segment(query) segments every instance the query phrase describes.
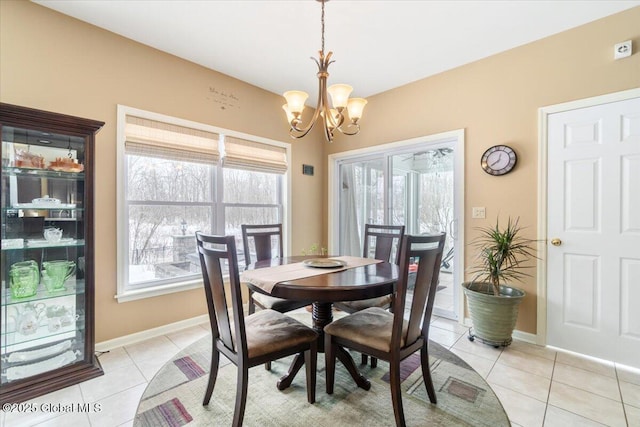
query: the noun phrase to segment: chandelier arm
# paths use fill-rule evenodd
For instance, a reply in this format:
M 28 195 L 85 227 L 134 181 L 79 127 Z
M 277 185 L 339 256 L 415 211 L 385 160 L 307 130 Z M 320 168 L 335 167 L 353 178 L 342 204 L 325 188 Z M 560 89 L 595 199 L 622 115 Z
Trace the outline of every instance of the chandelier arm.
M 324 131 L 326 140 L 330 143 L 334 142 L 333 141 L 334 136 L 332 131 L 331 131 L 329 127 L 325 126 L 324 127 Z
M 323 111 L 325 123 L 325 127 L 327 127 L 327 123 L 331 124 L 332 128 L 338 128 L 342 123 L 344 119 L 339 111 L 338 114 L 341 120 L 336 121 L 329 107 L 328 98 L 326 88 L 326 82 L 325 87 L 321 94 L 323 101 Z
M 346 126 L 346 130 L 341 127 L 336 128 L 342 133 L 342 134 L 350 136 L 356 135 L 360 130 L 360 125 L 356 123 L 350 123 Z M 347 129 L 351 128 L 349 127 L 353 127 L 356 129 L 353 131 L 348 131 Z
M 307 135 L 311 130 L 314 126 L 317 121 L 319 114 L 320 108 L 319 110 L 320 104 L 316 108 L 316 109 L 310 122 L 305 126 L 301 128 L 298 127 L 298 124 L 302 122 L 299 119 L 298 122 L 292 121 L 290 131 L 290 135 L 295 138 L 301 138 Z M 294 132 L 299 133 L 299 135 L 294 133 Z
M 324 55 L 321 53 L 319 61 L 312 57 L 317 64 L 319 69 L 318 76 L 319 80 L 318 87 L 318 101 L 313 115 L 309 123 L 301 128 L 297 126 L 301 123 L 301 119 L 296 122 L 294 119 L 291 123 L 290 135 L 294 138 L 301 138 L 307 135 L 315 125 L 323 107 L 323 100 L 322 95 L 323 91 L 326 87 L 326 76 L 323 75 L 326 71 L 324 60 L 325 60 Z M 326 58 L 329 59 L 330 55 Z

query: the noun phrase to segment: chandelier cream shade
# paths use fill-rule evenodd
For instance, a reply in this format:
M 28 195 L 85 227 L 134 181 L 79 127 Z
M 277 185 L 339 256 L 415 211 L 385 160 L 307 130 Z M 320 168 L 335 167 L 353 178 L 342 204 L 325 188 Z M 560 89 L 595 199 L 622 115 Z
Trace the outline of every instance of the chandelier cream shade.
M 288 122 L 291 127 L 290 134 L 293 138 L 301 138 L 308 134 L 320 117 L 324 127 L 324 133 L 328 142 L 333 142 L 335 129 L 346 135 L 356 135 L 360 129 L 359 121 L 367 101 L 362 98 L 349 98 L 353 88 L 346 84 L 337 84 L 327 87 L 328 67 L 332 62 L 331 57 L 334 52 L 328 52 L 325 56 L 324 41 L 324 9 L 326 0 L 316 0 L 322 3 L 321 22 L 322 33 L 321 48 L 319 52 L 319 59 L 312 58 L 318 66 L 317 76 L 319 81 L 318 98 L 317 105 L 312 119 L 306 126 L 302 124 L 302 113 L 304 109 L 308 94 L 302 91 L 288 91 L 283 94 L 287 102 L 283 107 L 287 117 Z M 331 106 L 329 102 L 329 94 L 331 98 Z

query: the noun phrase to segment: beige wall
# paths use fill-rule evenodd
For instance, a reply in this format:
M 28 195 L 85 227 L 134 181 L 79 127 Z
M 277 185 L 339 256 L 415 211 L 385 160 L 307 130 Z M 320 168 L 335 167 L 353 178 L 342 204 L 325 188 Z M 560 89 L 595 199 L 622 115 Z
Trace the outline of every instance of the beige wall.
M 619 61 L 613 61 L 613 44 L 633 38 L 635 51 L 640 45 L 640 7 L 369 98 L 360 134 L 354 137 L 340 137 L 332 144 L 323 143 L 320 137 L 292 142 L 293 152 L 293 254 L 315 243 L 326 243 L 326 154 L 456 129 L 466 128 L 465 213 L 467 238 L 474 238 L 473 228 L 494 221 L 497 215 L 520 216 L 531 237 L 536 237 L 537 203 L 537 111 L 539 107 L 640 86 L 640 53 Z M 286 142 L 290 141 L 283 122 L 281 97 L 242 82 L 144 46 L 28 2 L 0 1 L 0 101 L 106 121 L 97 138 L 96 197 L 96 334 L 98 342 L 199 315 L 205 312 L 201 291 L 189 291 L 120 305 L 113 298 L 116 291 L 116 169 L 115 123 L 117 103 Z M 520 157 L 515 171 L 503 177 L 490 177 L 480 170 L 479 157 L 491 145 L 504 143 L 513 146 Z M 528 291 L 517 326 L 518 330 L 536 333 L 536 277 L 530 278 L 523 286 Z M 239 100 L 223 110 L 209 89 L 233 93 Z M 487 221 L 470 219 L 471 206 L 486 206 Z M 301 163 L 315 165 L 315 177 L 301 176 Z
M 323 168 L 321 138 L 294 141 L 289 137 L 281 108 L 283 98 L 240 81 L 131 41 L 27 1 L 4 1 L 0 2 L 0 101 L 107 122 L 97 136 L 96 149 L 96 249 L 96 340 L 100 342 L 206 313 L 202 290 L 196 290 L 120 304 L 114 298 L 116 287 L 116 107 L 120 104 L 286 142 L 292 142 L 292 177 L 294 197 L 292 203 L 292 253 L 298 254 L 313 243 L 322 241 L 322 224 L 319 219 L 324 207 L 322 196 Z M 212 89 L 234 95 L 238 100 L 222 109 L 221 98 L 213 95 Z M 301 175 L 302 163 L 315 164 L 316 174 L 312 177 Z
M 467 241 L 475 237 L 474 228 L 495 223 L 496 217 L 519 216 L 522 224 L 528 227 L 527 236 L 535 239 L 537 231 L 538 108 L 545 106 L 632 88 L 640 86 L 640 52 L 618 62 L 613 60 L 613 44 L 632 39 L 635 53 L 640 49 L 640 6 L 630 10 L 586 25 L 369 98 L 360 134 L 349 139 L 343 138 L 324 148 L 328 154 L 462 128 L 466 130 L 465 153 L 465 232 Z M 518 154 L 518 163 L 514 171 L 502 177 L 489 176 L 480 169 L 480 157 L 485 150 L 495 144 L 510 144 Z M 516 329 L 536 334 L 536 278 L 534 274 L 522 286 L 528 294 L 521 307 Z M 487 220 L 470 219 L 473 206 L 486 206 Z M 473 260 L 471 250 L 467 249 L 466 264 Z

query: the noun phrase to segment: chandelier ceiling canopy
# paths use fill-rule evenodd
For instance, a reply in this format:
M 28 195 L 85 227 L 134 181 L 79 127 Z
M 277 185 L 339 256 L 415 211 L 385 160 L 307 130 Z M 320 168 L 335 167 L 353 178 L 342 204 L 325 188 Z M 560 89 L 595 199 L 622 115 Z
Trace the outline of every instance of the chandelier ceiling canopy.
M 324 127 L 324 133 L 328 142 L 333 142 L 335 129 L 346 135 L 356 135 L 360 129 L 359 120 L 362 116 L 363 109 L 367 103 L 367 99 L 359 98 L 348 98 L 354 88 L 346 84 L 337 84 L 327 87 L 328 67 L 333 61 L 331 59 L 333 52 L 329 51 L 325 56 L 325 42 L 324 38 L 325 26 L 325 3 L 329 0 L 317 0 L 322 4 L 321 19 L 321 48 L 318 59 L 312 57 L 318 66 L 318 99 L 315 111 L 311 120 L 306 126 L 302 124 L 302 114 L 308 94 L 302 91 L 288 91 L 283 94 L 287 102 L 283 107 L 290 125 L 290 135 L 294 138 L 301 138 L 309 133 L 320 117 Z M 329 102 L 328 93 L 331 97 L 331 106 Z

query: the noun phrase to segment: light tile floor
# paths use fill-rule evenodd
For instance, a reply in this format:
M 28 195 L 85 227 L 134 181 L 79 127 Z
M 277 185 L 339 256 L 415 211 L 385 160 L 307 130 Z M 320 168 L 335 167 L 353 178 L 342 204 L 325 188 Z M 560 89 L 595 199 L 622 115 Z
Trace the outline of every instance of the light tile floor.
M 602 362 L 517 341 L 505 349 L 498 349 L 476 342 L 467 341 L 466 328 L 451 320 L 434 317 L 431 324 L 430 338 L 448 348 L 467 362 L 486 379 L 501 401 L 514 426 L 640 426 L 640 372 L 611 363 Z M 104 353 L 99 357 L 105 372 L 104 376 L 40 397 L 29 402 L 38 411 L 30 413 L 0 412 L 0 425 L 9 427 L 28 426 L 131 426 L 139 400 L 147 384 L 162 365 L 181 349 L 209 333 L 208 325 L 204 324 Z M 66 404 L 90 404 L 88 412 L 64 412 Z M 48 412 L 40 410 L 48 405 L 53 409 Z

